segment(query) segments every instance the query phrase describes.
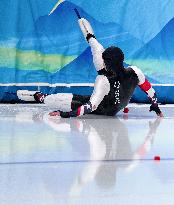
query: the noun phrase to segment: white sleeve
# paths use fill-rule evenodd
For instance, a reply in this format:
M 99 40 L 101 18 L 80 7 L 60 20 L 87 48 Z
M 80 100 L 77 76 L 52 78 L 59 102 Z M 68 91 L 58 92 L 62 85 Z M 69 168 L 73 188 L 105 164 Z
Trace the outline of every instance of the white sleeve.
M 93 57 L 93 62 L 96 69 L 98 71 L 104 68 L 105 67 L 104 65 L 104 61 L 102 57 L 102 53 L 103 53 L 105 49 L 104 48 L 95 38 L 90 38 L 89 40 L 89 44 L 91 48 L 91 50 Z
M 92 95 L 90 99 L 90 101 L 92 105 L 92 110 L 96 110 L 98 106 L 106 95 L 108 95 L 108 94 L 110 90 L 110 84 L 106 76 L 102 75 L 98 75 L 95 82 L 94 86 L 94 90 Z
M 134 71 L 135 72 L 137 76 L 139 81 L 138 85 L 140 85 L 144 83 L 145 81 L 145 75 L 143 73 L 138 67 L 134 66 L 130 66 Z
M 86 40 L 87 34 L 89 34 L 89 33 L 94 35 L 94 33 L 93 29 L 91 25 L 88 21 L 89 20 L 84 19 L 86 18 L 82 18 L 78 20 L 79 25 L 82 32 Z
M 155 94 L 155 90 L 153 89 L 151 84 L 150 83 L 146 78 L 142 71 L 137 67 L 135 66 L 131 66 L 131 67 L 134 71 L 136 74 L 138 78 L 139 82 L 138 84 L 141 89 L 145 92 L 146 92 L 149 97 L 152 98 L 153 98 Z

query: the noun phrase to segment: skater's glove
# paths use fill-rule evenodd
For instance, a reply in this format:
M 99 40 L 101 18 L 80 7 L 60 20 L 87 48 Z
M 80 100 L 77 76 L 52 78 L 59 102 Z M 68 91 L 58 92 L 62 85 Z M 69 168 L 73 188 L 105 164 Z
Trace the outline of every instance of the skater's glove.
M 154 95 L 151 99 L 150 97 L 151 104 L 149 112 L 150 111 L 151 112 L 152 111 L 156 112 L 157 115 L 161 117 L 163 117 L 163 114 L 160 109 L 157 102 L 157 97 L 155 92 Z
M 59 112 L 61 117 L 64 118 L 77 117 L 77 115 L 75 111 L 66 112 L 60 111 Z
M 52 116 L 59 116 L 63 118 L 70 118 L 71 117 L 71 113 L 69 112 L 65 112 L 58 110 L 56 111 L 50 112 L 49 115 Z
M 162 113 L 158 105 L 158 103 L 152 103 L 150 107 L 150 111 L 149 109 L 150 113 L 152 111 L 156 112 L 157 115 L 162 117 Z
M 60 116 L 63 118 L 70 118 L 71 116 L 70 117 L 70 112 L 68 112 L 58 111 L 60 112 Z

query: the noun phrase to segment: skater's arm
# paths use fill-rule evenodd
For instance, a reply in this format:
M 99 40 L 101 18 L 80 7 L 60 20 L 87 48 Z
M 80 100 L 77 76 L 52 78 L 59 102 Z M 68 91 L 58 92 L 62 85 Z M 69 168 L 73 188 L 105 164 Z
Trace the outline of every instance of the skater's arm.
M 90 99 L 89 102 L 79 107 L 75 110 L 73 110 L 69 112 L 65 112 L 59 111 L 61 117 L 67 118 L 72 117 L 82 116 L 83 115 L 88 114 L 97 109 L 97 108 L 106 95 L 109 93 L 110 89 L 110 85 L 108 80 L 105 76 L 101 75 L 97 76 L 94 88 L 93 94 L 92 94 Z
M 104 69 L 105 66 L 104 61 L 102 57 L 102 53 L 103 53 L 105 49 L 104 48 L 95 38 L 90 38 L 89 41 L 89 45 L 90 45 L 93 58 L 93 62 L 97 72 L 99 73 L 100 71 Z
M 95 67 L 97 71 L 97 72 L 103 70 L 105 66 L 104 67 L 104 62 L 102 57 L 102 53 L 103 53 L 105 49 L 104 48 L 96 39 L 92 28 L 90 24 L 86 19 L 82 18 L 78 20 L 79 25 L 82 32 L 84 36 L 88 42 L 91 48 L 91 50 L 93 57 L 93 62 Z
M 157 100 L 157 97 L 155 91 L 152 86 L 150 82 L 145 78 L 145 76 L 141 70 L 135 66 L 131 66 L 132 70 L 133 69 L 137 76 L 139 81 L 138 85 L 141 89 L 143 91 L 147 94 L 151 103 L 150 110 L 151 111 L 155 111 L 157 115 L 162 117 L 163 115 L 160 109 L 159 108 Z

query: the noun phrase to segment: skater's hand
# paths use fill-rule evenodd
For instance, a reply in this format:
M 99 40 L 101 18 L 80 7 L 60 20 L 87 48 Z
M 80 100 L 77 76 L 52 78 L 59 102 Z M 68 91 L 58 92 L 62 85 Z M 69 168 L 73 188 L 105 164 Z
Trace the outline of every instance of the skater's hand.
M 60 112 L 58 111 L 52 111 L 54 112 L 50 112 L 49 115 L 52 116 L 60 116 Z
M 150 113 L 152 111 L 156 112 L 156 114 L 160 117 L 164 117 L 163 114 L 160 109 L 157 103 L 152 103 L 151 107 L 150 105 L 150 111 L 149 109 Z
M 70 112 L 65 112 L 58 110 L 59 111 L 54 111 L 49 113 L 50 116 L 59 116 L 63 118 L 70 118 L 71 117 L 71 113 L 74 113 L 72 111 Z

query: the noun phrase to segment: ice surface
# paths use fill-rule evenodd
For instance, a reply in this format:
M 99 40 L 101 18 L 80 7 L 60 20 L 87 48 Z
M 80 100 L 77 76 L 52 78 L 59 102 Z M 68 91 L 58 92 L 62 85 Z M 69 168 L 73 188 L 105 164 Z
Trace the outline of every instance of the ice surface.
M 80 118 L 62 119 L 55 117 L 49 117 L 48 113 L 55 108 L 49 108 L 44 105 L 32 104 L 20 104 L 8 105 L 0 104 L 0 111 L 0 200 L 2 205 L 7 205 L 12 204 L 16 205 L 55 204 L 72 204 L 76 205 L 91 204 L 112 204 L 125 205 L 130 204 L 135 205 L 156 204 L 163 205 L 161 204 L 174 205 L 174 199 L 173 195 L 174 185 L 174 179 L 173 175 L 174 165 L 174 136 L 173 138 L 174 128 L 173 105 L 160 106 L 165 116 L 165 118 L 159 118 L 153 113 L 148 113 L 149 105 L 143 105 L 129 104 L 130 113 L 126 115 L 121 112 L 116 116 L 112 117 L 89 115 Z M 162 157 L 160 161 L 153 161 L 155 155 Z

